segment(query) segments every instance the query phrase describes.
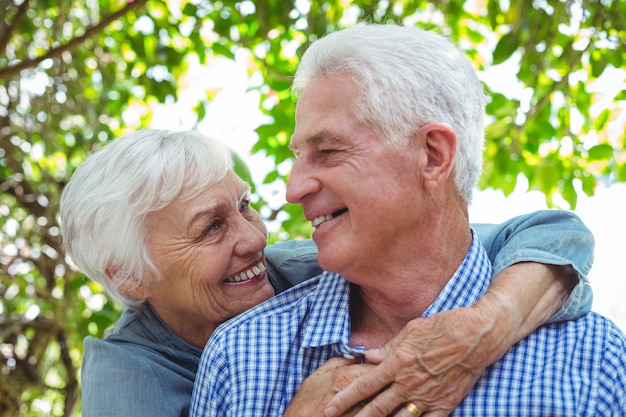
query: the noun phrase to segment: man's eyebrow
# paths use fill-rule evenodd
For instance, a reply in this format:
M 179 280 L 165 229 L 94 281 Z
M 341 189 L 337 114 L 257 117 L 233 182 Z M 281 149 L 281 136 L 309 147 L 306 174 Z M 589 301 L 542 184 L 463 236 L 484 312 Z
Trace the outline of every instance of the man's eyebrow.
M 241 188 L 239 192 L 239 201 L 240 201 L 251 194 L 251 186 L 246 182 L 244 182 L 244 184 Z
M 305 147 L 316 147 L 324 143 L 332 143 L 334 144 L 342 142 L 341 138 L 333 134 L 329 131 L 326 128 L 305 139 L 304 143 Z M 293 139 L 289 144 L 289 148 L 295 155 L 299 147 L 293 146 Z

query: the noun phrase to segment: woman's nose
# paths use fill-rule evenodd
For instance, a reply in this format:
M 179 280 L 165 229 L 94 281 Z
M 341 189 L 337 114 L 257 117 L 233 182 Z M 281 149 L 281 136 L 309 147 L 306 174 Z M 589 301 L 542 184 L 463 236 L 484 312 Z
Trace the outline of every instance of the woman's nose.
M 265 226 L 259 216 L 258 216 L 251 220 L 241 216 L 238 222 L 236 230 L 237 235 L 235 248 L 235 252 L 238 256 L 242 256 L 261 251 L 264 249 L 267 243 L 267 232 Z

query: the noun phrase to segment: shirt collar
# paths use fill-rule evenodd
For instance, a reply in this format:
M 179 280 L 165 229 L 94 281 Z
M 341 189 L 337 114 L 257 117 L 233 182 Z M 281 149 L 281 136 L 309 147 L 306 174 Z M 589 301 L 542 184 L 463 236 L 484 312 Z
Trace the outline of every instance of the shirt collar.
M 477 237 L 476 233 L 472 229 L 472 243 L 463 261 L 454 274 L 435 300 L 423 314 L 421 317 L 427 317 L 440 312 L 468 306 L 474 304 L 486 291 L 491 281 L 492 271 L 491 263 L 483 246 Z
M 315 347 L 337 343 L 343 343 L 348 344 L 350 333 L 349 300 L 349 282 L 338 274 L 334 273 L 324 272 L 315 290 L 311 295 L 312 302 L 304 333 L 303 342 L 304 347 Z
M 357 347 L 349 348 L 350 331 L 349 302 L 350 287 L 348 282 L 338 274 L 326 272 L 322 275 L 316 288 L 310 295 L 311 304 L 308 316 L 305 320 L 303 338 L 303 346 L 308 349 L 322 346 L 335 345 L 339 354 L 346 355 L 358 355 L 361 349 Z M 421 317 L 426 317 L 442 311 L 468 306 L 476 302 L 487 289 L 491 279 L 492 268 L 486 252 L 474 232 L 472 230 L 472 243 L 462 263 L 435 300 Z

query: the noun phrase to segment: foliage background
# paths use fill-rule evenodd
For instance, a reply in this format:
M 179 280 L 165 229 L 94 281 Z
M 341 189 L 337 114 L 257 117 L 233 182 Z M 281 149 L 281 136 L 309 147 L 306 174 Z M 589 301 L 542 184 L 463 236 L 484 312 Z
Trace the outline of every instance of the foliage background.
M 294 103 L 288 88 L 299 57 L 310 41 L 332 30 L 361 21 L 393 21 L 440 31 L 461 46 L 482 73 L 512 63 L 518 95 L 492 91 L 487 81 L 485 87 L 490 96 L 485 172 L 479 185 L 512 193 L 521 172 L 527 179 L 530 189 L 544 193 L 548 205 L 573 210 L 581 193 L 592 196 L 598 185 L 626 181 L 626 127 L 624 81 L 626 25 L 626 3 L 618 0 L 534 1 L 309 0 L 209 1 L 111 0 L 0 0 L 0 357 L 0 416 L 68 416 L 81 414 L 79 370 L 84 336 L 101 337 L 118 315 L 121 307 L 107 299 L 98 287 L 73 268 L 61 249 L 57 213 L 59 195 L 72 172 L 91 150 L 128 131 L 158 124 L 159 109 L 185 99 L 188 110 L 178 123 L 181 128 L 199 127 L 220 96 L 221 86 L 211 81 L 211 68 L 226 59 L 244 60 L 247 71 L 247 85 L 263 115 L 251 152 L 270 161 L 271 167 L 256 184 L 255 205 L 273 226 L 272 241 L 308 235 L 310 229 L 297 207 L 288 206 L 274 195 L 284 188 L 292 157 L 286 146 L 293 127 Z M 607 74 L 617 74 L 613 93 L 600 92 L 597 87 Z M 242 123 L 260 123 L 246 119 L 242 113 Z M 198 77 L 197 68 L 207 69 Z

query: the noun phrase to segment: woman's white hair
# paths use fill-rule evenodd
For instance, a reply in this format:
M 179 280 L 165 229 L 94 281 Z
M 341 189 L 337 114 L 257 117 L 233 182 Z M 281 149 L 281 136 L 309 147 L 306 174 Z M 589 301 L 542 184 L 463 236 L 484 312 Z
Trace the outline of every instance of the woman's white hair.
M 146 216 L 150 213 L 166 207 L 176 198 L 184 187 L 193 197 L 210 185 L 219 182 L 225 177 L 232 165 L 230 151 L 223 143 L 192 131 L 174 132 L 147 129 L 128 134 L 113 141 L 108 145 L 93 153 L 78 167 L 63 191 L 60 204 L 61 227 L 64 247 L 74 263 L 93 280 L 101 284 L 110 295 L 128 305 L 141 302 L 125 294 L 125 290 L 143 288 L 149 284 L 149 280 L 163 278 L 151 258 L 146 242 L 147 230 Z
M 444 122 L 451 126 L 456 133 L 458 141 L 454 172 L 455 183 L 459 192 L 468 205 L 481 172 L 484 147 L 484 116 L 485 96 L 476 72 L 465 55 L 443 36 L 417 28 L 392 25 L 361 24 L 330 34 L 312 43 L 303 56 L 297 70 L 292 87 L 293 93 L 297 96 L 314 80 L 339 74 L 350 76 L 359 89 L 359 93 L 354 99 L 354 115 L 359 121 L 372 127 L 388 146 L 401 145 L 420 127 L 430 122 Z

